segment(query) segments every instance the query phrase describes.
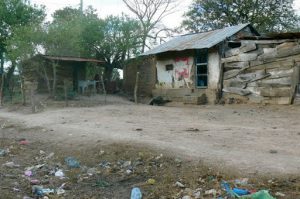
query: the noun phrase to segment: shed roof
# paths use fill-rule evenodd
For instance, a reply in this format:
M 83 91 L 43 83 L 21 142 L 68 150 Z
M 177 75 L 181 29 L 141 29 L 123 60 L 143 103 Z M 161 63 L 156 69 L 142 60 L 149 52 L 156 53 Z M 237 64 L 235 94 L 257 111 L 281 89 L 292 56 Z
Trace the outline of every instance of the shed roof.
M 230 37 L 237 33 L 246 27 L 251 25 L 248 23 L 246 24 L 242 24 L 212 31 L 193 34 L 191 34 L 179 36 L 169 41 L 150 50 L 142 54 L 143 55 L 150 55 L 157 54 L 169 51 L 181 51 L 191 49 L 197 49 L 210 48 L 225 40 L 228 37 Z
M 43 57 L 47 59 L 54 60 L 63 61 L 67 61 L 82 62 L 87 62 L 100 63 L 104 63 L 104 61 L 96 59 L 88 58 L 73 57 L 63 56 L 56 56 L 44 55 Z

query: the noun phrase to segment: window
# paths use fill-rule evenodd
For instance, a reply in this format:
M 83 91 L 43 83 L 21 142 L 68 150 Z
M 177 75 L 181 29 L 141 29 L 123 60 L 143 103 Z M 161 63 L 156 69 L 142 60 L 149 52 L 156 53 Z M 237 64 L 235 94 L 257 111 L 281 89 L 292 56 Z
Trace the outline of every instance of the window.
M 170 71 L 173 70 L 174 67 L 173 64 L 167 64 L 166 66 L 165 64 L 166 70 L 166 71 Z
M 208 85 L 208 49 L 199 49 L 197 50 L 196 51 L 196 86 L 199 88 L 206 88 Z

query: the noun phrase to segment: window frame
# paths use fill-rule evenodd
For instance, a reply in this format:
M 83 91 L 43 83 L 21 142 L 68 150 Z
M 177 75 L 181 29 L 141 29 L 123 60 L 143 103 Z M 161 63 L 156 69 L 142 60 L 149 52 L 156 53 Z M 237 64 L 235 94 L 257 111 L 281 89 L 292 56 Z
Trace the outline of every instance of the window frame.
M 208 59 L 208 49 L 206 48 L 202 49 L 196 49 L 195 55 L 196 53 L 195 60 L 195 87 L 201 89 L 201 88 L 204 89 L 208 88 L 208 84 L 209 80 L 208 78 L 209 76 Z M 198 83 L 199 77 L 206 77 L 206 86 L 199 86 Z M 202 66 L 206 67 L 206 73 L 198 73 L 198 67 L 204 67 Z M 205 57 L 206 62 L 201 62 L 201 59 L 202 56 Z M 200 59 L 200 62 L 197 61 L 199 61 Z

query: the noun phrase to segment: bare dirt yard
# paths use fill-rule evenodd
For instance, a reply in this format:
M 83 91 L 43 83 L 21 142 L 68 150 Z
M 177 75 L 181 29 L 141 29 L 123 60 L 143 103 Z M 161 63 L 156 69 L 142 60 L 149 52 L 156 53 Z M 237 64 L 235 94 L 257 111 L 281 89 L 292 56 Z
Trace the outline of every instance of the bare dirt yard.
M 0 110 L 1 139 L 0 148 L 4 151 L 2 155 L 0 149 L 0 198 L 8 198 L 41 197 L 35 191 L 41 187 L 53 189 L 55 193 L 49 193 L 49 198 L 129 198 L 132 187 L 138 187 L 142 190 L 143 198 L 210 198 L 227 197 L 220 184 L 224 179 L 232 186 L 254 190 L 267 189 L 275 198 L 300 198 L 300 106 L 253 106 L 249 105 L 179 106 L 172 104 L 161 106 L 136 105 L 120 97 L 109 96 L 105 105 L 101 95 L 71 102 L 69 107 L 65 108 L 62 103 L 47 103 L 44 111 L 32 115 L 28 108 L 12 106 Z M 65 157 L 73 157 L 80 162 L 80 168 L 70 168 Z M 58 170 L 64 173 L 63 177 L 54 176 Z

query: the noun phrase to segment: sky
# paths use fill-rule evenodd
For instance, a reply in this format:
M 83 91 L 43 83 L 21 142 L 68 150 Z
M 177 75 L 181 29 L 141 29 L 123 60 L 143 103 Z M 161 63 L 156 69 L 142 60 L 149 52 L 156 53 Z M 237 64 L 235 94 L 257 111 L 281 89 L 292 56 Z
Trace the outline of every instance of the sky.
M 122 12 L 131 16 L 134 17 L 134 16 L 125 5 L 122 0 L 83 0 L 84 9 L 85 8 L 90 5 L 91 5 L 98 11 L 98 15 L 102 18 L 104 18 L 109 15 L 120 15 Z M 56 10 L 67 6 L 78 7 L 79 7 L 80 3 L 80 0 L 30 0 L 32 4 L 42 4 L 46 6 L 46 10 L 48 14 L 48 18 L 46 19 L 50 20 L 51 18 L 51 14 Z M 191 4 L 192 0 L 181 0 L 179 5 L 178 8 L 174 14 L 170 15 L 164 19 L 163 23 L 169 27 L 175 27 L 180 25 L 183 13 L 187 10 L 189 5 Z

